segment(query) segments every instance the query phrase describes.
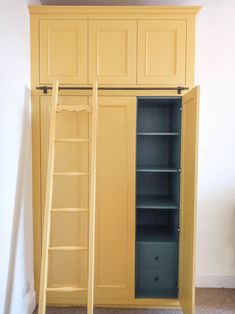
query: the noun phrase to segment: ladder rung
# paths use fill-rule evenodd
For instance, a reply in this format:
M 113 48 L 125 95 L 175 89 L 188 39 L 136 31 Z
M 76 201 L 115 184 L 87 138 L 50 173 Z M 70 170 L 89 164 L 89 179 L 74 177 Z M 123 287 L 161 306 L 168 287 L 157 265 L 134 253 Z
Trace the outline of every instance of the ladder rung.
M 88 172 L 54 172 L 54 175 L 57 176 L 88 176 L 91 174 Z
M 49 250 L 54 251 L 88 251 L 88 247 L 82 246 L 52 246 L 54 247 L 49 247 Z
M 87 288 L 71 287 L 73 286 L 69 287 L 70 286 L 66 287 L 55 287 L 47 288 L 46 291 L 51 292 L 55 291 L 56 292 L 71 292 L 82 291 L 80 292 L 84 291 L 87 291 Z
M 55 142 L 76 143 L 89 143 L 90 141 L 89 139 L 85 138 L 62 138 L 58 139 L 55 139 Z
M 51 211 L 54 212 L 89 212 L 89 208 L 52 208 Z
M 57 108 L 57 112 L 67 111 L 68 112 L 79 112 L 84 111 L 91 112 L 91 107 L 87 105 L 58 105 Z

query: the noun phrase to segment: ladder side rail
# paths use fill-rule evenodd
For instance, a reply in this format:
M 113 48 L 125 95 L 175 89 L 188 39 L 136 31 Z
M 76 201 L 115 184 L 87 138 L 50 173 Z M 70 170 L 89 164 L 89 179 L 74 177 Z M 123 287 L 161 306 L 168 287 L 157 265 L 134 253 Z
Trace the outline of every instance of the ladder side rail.
M 52 101 L 50 111 L 49 141 L 48 142 L 48 162 L 47 169 L 46 192 L 45 197 L 44 218 L 43 235 L 42 250 L 41 267 L 40 280 L 39 301 L 39 305 L 38 314 L 44 314 L 46 311 L 46 293 L 48 277 L 48 258 L 49 260 L 48 252 L 50 237 L 51 215 L 50 211 L 52 207 L 53 183 L 54 160 L 55 150 L 55 135 L 56 113 L 56 109 L 58 102 L 58 94 L 59 86 L 58 81 L 54 81 L 53 84 Z
M 95 264 L 94 266 L 95 260 L 95 222 L 96 200 L 96 153 L 97 147 L 98 127 L 98 84 L 96 80 L 93 84 L 92 110 L 92 122 L 91 120 L 92 125 L 91 136 L 91 146 L 90 175 L 91 173 L 90 180 L 90 188 L 89 205 L 90 209 L 89 216 L 89 255 L 88 276 L 88 284 L 87 307 L 87 314 L 93 314 L 94 300 L 94 272 Z

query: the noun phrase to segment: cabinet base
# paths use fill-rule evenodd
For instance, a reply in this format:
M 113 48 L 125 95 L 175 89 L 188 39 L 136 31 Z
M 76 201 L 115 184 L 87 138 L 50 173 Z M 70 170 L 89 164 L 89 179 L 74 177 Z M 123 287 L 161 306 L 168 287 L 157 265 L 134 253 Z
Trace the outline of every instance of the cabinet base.
M 130 299 L 128 300 L 101 300 L 95 301 L 95 306 L 98 307 L 121 308 L 142 308 L 165 309 L 181 309 L 180 304 L 178 299 Z M 60 297 L 62 298 L 48 298 L 47 303 L 50 306 L 84 306 L 86 305 L 86 301 L 73 298 L 66 298 Z

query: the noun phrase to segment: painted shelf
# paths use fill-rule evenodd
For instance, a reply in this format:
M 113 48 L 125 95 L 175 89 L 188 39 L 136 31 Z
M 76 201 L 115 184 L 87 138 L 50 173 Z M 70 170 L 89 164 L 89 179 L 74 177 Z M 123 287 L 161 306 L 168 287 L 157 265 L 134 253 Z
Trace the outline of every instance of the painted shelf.
M 150 195 L 137 195 L 137 199 L 136 204 L 137 209 L 178 209 L 178 206 L 170 196 L 166 196 Z
M 176 173 L 180 172 L 180 169 L 172 167 L 156 166 L 152 165 L 150 166 L 137 166 L 137 172 L 167 172 Z
M 179 134 L 179 132 L 139 132 L 138 131 L 137 136 L 178 136 Z

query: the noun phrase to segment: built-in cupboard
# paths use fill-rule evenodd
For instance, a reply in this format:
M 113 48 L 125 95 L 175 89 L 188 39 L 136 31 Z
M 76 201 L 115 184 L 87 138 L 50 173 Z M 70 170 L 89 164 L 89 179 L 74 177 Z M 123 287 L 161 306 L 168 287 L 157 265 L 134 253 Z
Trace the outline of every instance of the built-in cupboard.
M 56 78 L 62 86 L 72 86 L 87 87 L 96 79 L 99 86 L 116 87 L 117 90 L 99 91 L 98 143 L 97 148 L 97 196 L 95 282 L 95 304 L 107 306 L 183 308 L 185 314 L 194 314 L 194 262 L 197 155 L 198 88 L 193 88 L 194 66 L 194 23 L 198 7 L 42 7 L 30 7 L 31 17 L 32 120 L 33 140 L 34 234 L 35 286 L 38 292 L 40 268 L 42 232 L 46 177 L 51 94 L 36 90 L 37 86 L 50 85 Z M 84 253 L 72 252 L 51 252 L 49 270 L 49 286 L 74 286 L 86 286 L 87 258 Z M 87 215 L 68 212 L 53 215 L 51 241 L 53 245 L 86 245 L 88 237 Z M 88 207 L 88 183 L 86 178 L 75 178 L 68 182 L 59 180 L 55 183 L 54 202 L 64 206 Z M 56 168 L 65 171 L 73 169 L 89 169 L 89 147 L 87 143 L 76 145 L 69 143 L 66 147 L 56 143 Z M 89 112 L 77 113 L 63 112 L 58 117 L 57 137 L 90 137 Z M 49 304 L 85 304 L 85 292 L 48 292 Z M 65 105 L 90 105 L 91 95 L 88 90 L 73 91 L 60 91 L 59 103 Z M 179 86 L 190 89 L 180 94 L 175 90 L 164 89 Z M 163 90 L 149 90 L 156 87 Z

